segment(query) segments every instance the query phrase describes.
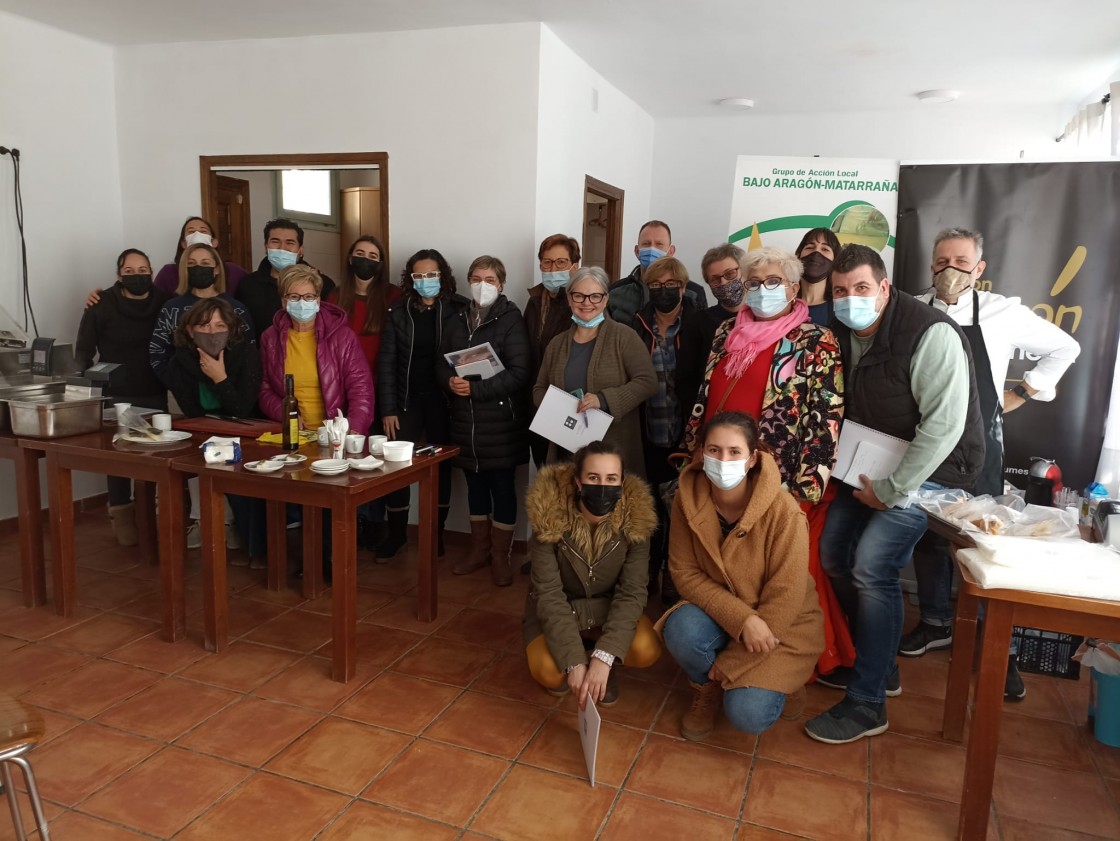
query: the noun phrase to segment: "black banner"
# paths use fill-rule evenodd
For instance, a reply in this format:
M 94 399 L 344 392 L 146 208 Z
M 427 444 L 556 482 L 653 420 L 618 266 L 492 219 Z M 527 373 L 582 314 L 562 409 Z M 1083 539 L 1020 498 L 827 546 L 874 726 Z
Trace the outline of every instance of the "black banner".
M 1097 162 L 900 166 L 897 235 L 894 281 L 901 290 L 916 294 L 930 289 L 933 239 L 941 229 L 957 226 L 975 230 L 984 235 L 985 274 L 977 286 L 1009 297 L 1018 296 L 1026 306 L 1077 338 L 1082 353 L 1060 381 L 1057 398 L 1051 403 L 1030 403 L 1005 417 L 1005 478 L 1021 488 L 1032 455 L 1056 459 L 1068 486 L 1081 490 L 1093 480 L 1103 441 L 1120 325 L 1120 163 Z M 1013 387 L 1034 364 L 1017 350 L 1008 370 L 1008 387 Z

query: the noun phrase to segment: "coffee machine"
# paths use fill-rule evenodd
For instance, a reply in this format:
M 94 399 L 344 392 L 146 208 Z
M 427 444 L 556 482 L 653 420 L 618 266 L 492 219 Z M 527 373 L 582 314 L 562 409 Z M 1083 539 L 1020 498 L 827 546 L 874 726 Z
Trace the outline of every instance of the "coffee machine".
M 1061 470 L 1054 460 L 1040 457 L 1032 457 L 1028 475 L 1025 497 L 1025 501 L 1030 504 L 1053 507 L 1055 496 L 1063 489 Z

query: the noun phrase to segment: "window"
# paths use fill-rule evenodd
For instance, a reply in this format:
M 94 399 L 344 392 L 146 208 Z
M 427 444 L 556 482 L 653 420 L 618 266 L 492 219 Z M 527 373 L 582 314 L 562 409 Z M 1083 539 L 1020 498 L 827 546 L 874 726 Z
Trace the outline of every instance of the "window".
M 334 230 L 339 229 L 338 206 L 338 196 L 339 190 L 337 172 L 325 169 L 287 169 L 276 172 L 276 215 L 290 218 L 310 228 Z

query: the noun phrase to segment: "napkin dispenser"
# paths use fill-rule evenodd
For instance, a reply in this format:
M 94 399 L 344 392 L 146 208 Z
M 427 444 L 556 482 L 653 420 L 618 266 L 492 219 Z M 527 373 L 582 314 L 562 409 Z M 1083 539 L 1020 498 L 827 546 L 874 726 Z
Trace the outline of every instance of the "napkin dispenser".
M 1113 499 L 1099 501 L 1092 522 L 1093 539 L 1098 542 L 1109 544 L 1116 548 L 1120 548 L 1120 500 Z

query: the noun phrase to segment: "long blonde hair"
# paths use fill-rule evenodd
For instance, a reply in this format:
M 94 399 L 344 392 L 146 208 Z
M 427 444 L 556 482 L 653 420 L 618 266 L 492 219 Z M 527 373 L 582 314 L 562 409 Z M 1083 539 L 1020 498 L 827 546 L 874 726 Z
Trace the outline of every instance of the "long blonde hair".
M 190 289 L 188 281 L 187 263 L 191 254 L 199 250 L 205 251 L 211 255 L 216 265 L 216 275 L 214 287 L 218 294 L 223 294 L 226 290 L 226 273 L 224 262 L 216 249 L 209 245 L 198 243 L 184 249 L 178 264 L 178 272 L 179 280 L 176 292 L 180 295 L 187 293 Z

